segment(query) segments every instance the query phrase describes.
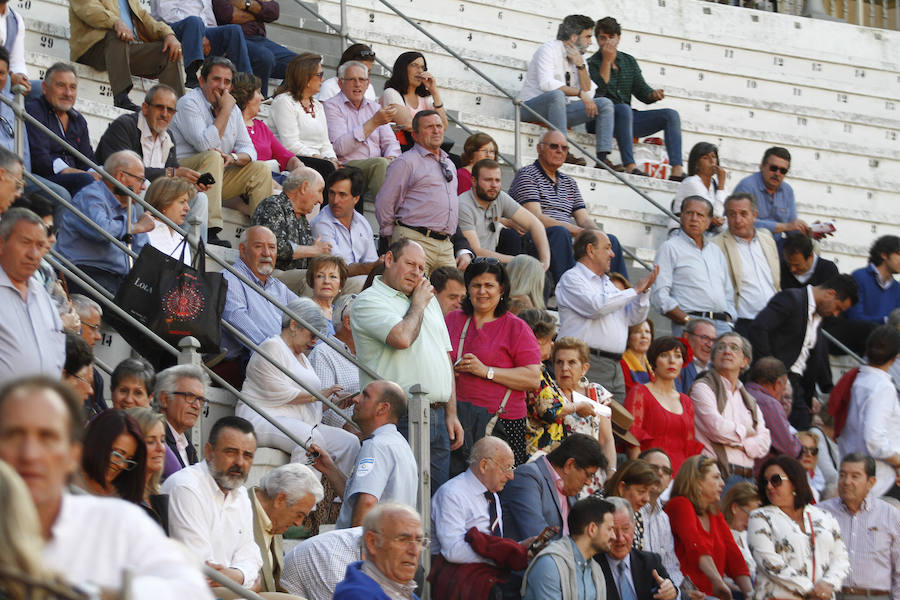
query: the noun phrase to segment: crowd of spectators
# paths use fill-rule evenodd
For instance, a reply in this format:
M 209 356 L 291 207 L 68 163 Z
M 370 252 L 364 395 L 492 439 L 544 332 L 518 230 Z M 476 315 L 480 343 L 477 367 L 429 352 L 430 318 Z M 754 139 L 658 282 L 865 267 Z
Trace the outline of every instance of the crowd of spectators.
M 680 121 L 675 110 L 632 110 L 631 96 L 649 105 L 666 97 L 643 80 L 636 58 L 617 50 L 622 31 L 616 19 L 567 15 L 556 38 L 538 48 L 523 79 L 523 104 L 553 124 L 504 193 L 497 143 L 482 132 L 467 139 L 461 160 L 448 153 L 446 108 L 421 52 L 401 53 L 379 100 L 370 83 L 374 51 L 360 43 L 347 49 L 333 81 L 325 81 L 321 56 L 289 50 L 267 39 L 265 25 L 279 18 L 277 0 L 152 2 L 152 16 L 134 1 L 72 0 L 72 59 L 108 71 L 116 105 L 124 110 L 91 149 L 86 120 L 74 109 L 79 81 L 71 64 L 52 65 L 27 111 L 109 173 L 115 185 L 31 125 L 24 158 L 0 147 L 0 486 L 1 532 L 17 526 L 8 563 L 14 570 L 100 597 L 232 597 L 199 566 L 269 598 L 412 598 L 425 575 L 436 598 L 480 598 L 660 600 L 716 598 L 880 600 L 900 594 L 900 453 L 897 355 L 900 351 L 900 237 L 885 234 L 872 242 L 868 265 L 847 275 L 817 253 L 813 228 L 797 216 L 788 149 L 773 146 L 730 194 L 715 145 L 696 143 L 683 174 Z M 115 366 L 107 393 L 92 348 L 121 323 L 92 298 L 101 297 L 43 260 L 50 248 L 112 295 L 130 270 L 129 258 L 110 239 L 178 256 L 181 234 L 121 193 L 124 186 L 179 226 L 195 215 L 209 243 L 222 245 L 222 206 L 238 206 L 249 216 L 228 281 L 223 319 L 241 334 L 223 329 L 221 353 L 207 358 L 213 370 L 242 393 L 234 414 L 212 422 L 203 445 L 193 438 L 213 392 L 206 370 L 193 364 L 165 368 L 131 357 Z M 630 284 L 622 244 L 591 218 L 575 179 L 560 169 L 575 162 L 562 132 L 582 122 L 596 135 L 596 162 L 638 177 L 631 138 L 662 130 L 678 189 L 672 205 L 679 219 L 646 275 Z M 429 464 L 417 466 L 410 445 L 409 390 L 418 384 L 427 403 Z M 865 363 L 833 384 L 826 329 L 865 356 Z M 315 532 L 285 555 L 283 535 L 338 505 L 335 532 Z M 56 207 L 24 185 L 25 170 L 39 176 L 89 219 Z M 283 450 L 290 460 L 246 487 L 258 448 Z M 11 82 L 30 85 L 16 46 L 0 49 Z M 160 79 L 137 106 L 129 99 L 132 73 Z M 423 470 L 432 494 L 430 523 L 415 510 Z M 278 79 L 268 125 L 257 117 L 271 78 Z M 6 36 L 25 35 L 20 17 L 11 12 Z M 417 573 L 421 553 L 432 552 L 432 572 Z M 380 244 L 362 209 L 373 202 Z M 0 572 L 0 596 L 20 597 Z M 615 137 L 623 164 L 609 161 Z M 284 313 L 245 279 L 288 308 Z M 584 59 L 593 37 L 600 50 Z

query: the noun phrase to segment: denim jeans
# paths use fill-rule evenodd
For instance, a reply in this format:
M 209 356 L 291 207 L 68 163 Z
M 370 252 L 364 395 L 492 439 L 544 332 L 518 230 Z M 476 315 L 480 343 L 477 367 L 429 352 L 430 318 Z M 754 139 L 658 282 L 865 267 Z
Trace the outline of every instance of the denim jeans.
M 585 123 L 589 120 L 586 113 L 584 103 L 579 100 L 567 103 L 567 96 L 560 90 L 551 90 L 524 102 L 524 104 L 538 113 L 564 133 L 568 127 Z M 596 133 L 596 153 L 610 152 L 612 148 L 612 136 L 614 121 L 614 109 L 612 103 L 608 98 L 593 98 L 598 111 L 594 123 Z M 526 109 L 523 113 L 523 121 L 535 122 L 531 117 L 530 113 Z
M 250 36 L 245 38 L 252 68 L 252 72 L 260 78 L 262 83 L 261 92 L 264 97 L 268 97 L 268 81 L 271 76 L 280 79 L 284 79 L 287 65 L 298 54 L 262 36 Z
M 206 37 L 210 43 L 210 53 L 214 56 L 224 56 L 233 62 L 239 72 L 251 72 L 250 61 L 243 33 L 239 25 L 233 24 L 207 28 L 199 16 L 191 16 L 170 25 L 177 38 L 181 42 L 183 50 L 183 62 L 186 67 L 197 61 L 203 61 L 202 37 Z
M 670 165 L 679 166 L 683 165 L 682 156 L 682 145 L 680 119 L 678 112 L 672 109 L 662 109 L 638 111 L 633 109 L 628 104 L 614 104 L 615 122 L 614 130 L 623 165 L 634 164 L 633 145 L 633 138 L 646 136 L 662 130 Z

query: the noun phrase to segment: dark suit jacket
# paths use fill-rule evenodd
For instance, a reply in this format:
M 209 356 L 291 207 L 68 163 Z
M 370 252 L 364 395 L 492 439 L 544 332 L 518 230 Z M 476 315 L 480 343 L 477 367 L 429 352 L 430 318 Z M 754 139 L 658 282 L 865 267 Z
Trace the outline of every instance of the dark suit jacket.
M 630 565 L 632 576 L 632 582 L 637 600 L 653 600 L 652 588 L 658 587 L 656 581 L 652 574 L 654 569 L 664 579 L 668 579 L 669 575 L 665 569 L 658 554 L 639 550 L 632 550 L 630 554 Z M 593 558 L 600 564 L 605 578 L 607 594 L 607 600 L 620 600 L 620 598 L 606 553 L 600 553 Z
M 137 126 L 139 112 L 130 112 L 117 118 L 109 124 L 98 143 L 96 151 L 96 161 L 102 165 L 110 155 L 121 150 L 132 150 L 143 158 L 143 150 L 140 139 L 141 133 Z M 174 168 L 178 166 L 175 146 L 170 131 L 164 132 L 173 142 L 165 163 L 166 168 Z M 145 176 L 148 180 L 152 181 L 166 173 L 164 168 L 145 168 Z
M 820 256 L 819 256 L 808 285 L 817 286 L 826 281 L 839 274 L 839 270 L 835 263 Z M 785 262 L 782 257 L 780 264 L 781 275 L 780 273 L 782 290 L 803 287 L 808 284 L 801 284 L 792 273 Z
M 540 534 L 546 526 L 555 526 L 559 528 L 559 534 L 552 539 L 561 537 L 563 523 L 558 494 L 543 457 L 532 462 L 522 465 L 516 469 L 514 479 L 506 484 L 500 494 L 504 526 L 504 537 L 519 541 Z M 569 507 L 574 503 L 574 498 L 568 497 Z
M 181 467 L 182 468 L 198 463 L 198 456 L 193 444 L 189 443 L 186 449 L 186 453 L 189 460 L 189 464 L 185 465 L 182 460 L 177 448 L 174 434 L 167 422 L 165 425 L 165 440 L 167 445 L 171 450 Z M 186 434 L 189 441 L 191 436 Z
M 784 290 L 772 297 L 766 306 L 757 316 L 751 325 L 750 334 L 754 360 L 767 356 L 774 356 L 782 361 L 789 370 L 799 356 L 806 333 L 808 318 L 808 299 L 806 287 Z M 828 392 L 833 386 L 830 368 L 828 362 L 827 343 L 819 327 L 815 345 L 810 353 L 802 379 L 803 388 L 807 398 L 811 398 L 816 382 L 824 392 Z

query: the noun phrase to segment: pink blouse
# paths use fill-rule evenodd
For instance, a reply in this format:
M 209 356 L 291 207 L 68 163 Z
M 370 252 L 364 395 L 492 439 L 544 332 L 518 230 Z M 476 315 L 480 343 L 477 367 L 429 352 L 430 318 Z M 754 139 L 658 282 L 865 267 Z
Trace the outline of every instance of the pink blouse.
M 257 152 L 257 161 L 265 161 L 276 159 L 281 170 L 286 170 L 288 161 L 295 156 L 281 144 L 264 122 L 258 119 L 254 119 L 252 126 L 248 127 L 248 133 Z

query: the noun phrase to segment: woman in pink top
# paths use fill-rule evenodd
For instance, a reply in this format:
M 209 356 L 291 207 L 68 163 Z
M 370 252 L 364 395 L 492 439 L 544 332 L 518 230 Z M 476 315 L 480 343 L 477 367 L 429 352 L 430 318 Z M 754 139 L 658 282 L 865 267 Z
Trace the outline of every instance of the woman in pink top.
M 427 71 L 427 65 L 424 57 L 421 53 L 413 51 L 402 53 L 395 61 L 391 76 L 385 83 L 381 102 L 382 106 L 396 105 L 401 109 L 396 116 L 397 137 L 404 152 L 415 144 L 411 137 L 412 119 L 420 110 L 432 109 L 438 112 L 446 129 L 447 119 L 443 103 L 433 75 Z
M 465 442 L 460 455 L 454 457 L 454 471 L 461 472 L 465 467 L 472 445 L 485 435 L 485 429 L 492 417 L 500 412 L 492 434 L 505 440 L 513 450 L 517 466 L 527 460 L 525 436 L 527 409 L 525 396 L 527 391 L 536 389 L 540 385 L 541 369 L 541 352 L 533 332 L 525 322 L 508 311 L 510 285 L 508 276 L 502 264 L 496 258 L 478 257 L 467 268 L 464 276 L 467 292 L 461 308 L 447 315 L 446 321 L 453 349 L 451 354 L 455 364 L 457 412 L 465 433 Z M 501 405 L 508 392 L 508 398 L 501 412 Z

